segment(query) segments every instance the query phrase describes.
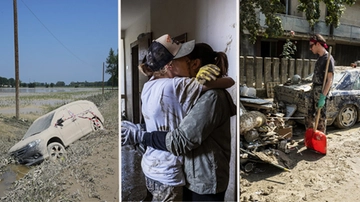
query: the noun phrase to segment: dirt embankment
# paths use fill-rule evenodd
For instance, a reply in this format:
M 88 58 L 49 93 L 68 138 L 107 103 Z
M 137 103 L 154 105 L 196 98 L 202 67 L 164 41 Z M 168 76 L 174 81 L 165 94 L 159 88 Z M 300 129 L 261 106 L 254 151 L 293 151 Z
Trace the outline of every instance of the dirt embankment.
M 67 158 L 62 162 L 57 163 L 49 161 L 46 161 L 39 165 L 31 167 L 30 171 L 23 177 L 13 182 L 0 200 L 3 201 L 65 201 L 119 201 L 119 166 L 118 146 L 119 142 L 118 135 L 118 93 L 116 91 L 87 97 L 82 99 L 90 100 L 96 104 L 104 117 L 105 121 L 104 126 L 105 130 L 93 132 L 72 144 L 67 149 Z M 11 146 L 20 140 L 33 120 L 27 120 L 23 119 L 17 120 L 2 115 L 0 118 L 0 153 L 1 157 L 0 166 L 1 173 L 5 172 L 5 170 L 9 165 L 14 164 L 7 153 Z
M 288 155 L 290 168 L 291 172 L 285 172 L 278 168 L 268 164 L 256 164 L 256 168 L 252 172 L 248 173 L 241 171 L 241 195 L 238 199 L 243 202 L 289 202 L 310 201 L 327 202 L 350 201 L 358 201 L 360 197 L 359 187 L 360 189 L 360 144 L 359 140 L 360 132 L 360 123 L 349 129 L 338 129 L 331 127 L 327 127 L 327 154 L 323 155 L 306 149 L 302 141 L 304 137 L 305 131 L 304 126 L 300 124 L 294 131 L 293 139 L 299 143 L 296 149 L 294 147 Z

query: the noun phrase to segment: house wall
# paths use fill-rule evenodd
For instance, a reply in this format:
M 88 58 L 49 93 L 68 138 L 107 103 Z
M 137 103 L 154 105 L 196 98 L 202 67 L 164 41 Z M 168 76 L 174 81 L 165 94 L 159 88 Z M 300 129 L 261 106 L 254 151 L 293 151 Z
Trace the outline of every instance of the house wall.
M 229 75 L 236 80 L 236 61 L 238 57 L 236 52 L 237 48 L 236 39 L 237 34 L 235 25 L 237 21 L 236 14 L 236 0 L 227 0 L 223 1 L 213 0 L 174 0 L 170 1 L 156 0 L 151 0 L 151 29 L 153 33 L 153 38 L 157 38 L 166 33 L 170 34 L 172 36 L 180 35 L 186 32 L 188 40 L 196 39 L 196 42 L 205 42 L 212 46 L 215 51 L 223 51 L 227 54 L 229 62 Z
M 360 26 L 360 20 L 359 22 L 360 16 L 359 18 L 360 5 L 360 1 L 357 1 L 355 4 L 350 7 L 351 6 L 347 6 L 346 9 L 341 18 L 340 21 L 341 24 L 353 25 Z
M 327 41 L 328 45 L 332 46 L 332 53 L 338 65 L 348 65 L 356 60 L 357 60 L 360 46 L 360 20 L 359 22 L 360 1 L 351 6 L 347 6 L 340 20 L 340 25 L 336 28 L 333 29 L 333 33 L 331 33 L 331 27 L 326 25 L 325 21 L 326 7 L 322 1 L 320 4 L 320 12 L 321 16 L 318 23 L 315 26 L 314 33 L 318 33 L 323 35 Z M 288 0 L 289 6 L 289 15 L 279 14 L 285 33 L 291 30 L 295 31 L 296 35 L 290 39 L 297 44 L 297 49 L 295 57 L 298 58 L 317 58 L 309 51 L 308 38 L 313 32 L 310 28 L 304 13 L 297 12 L 297 7 L 299 4 L 298 0 Z M 245 56 L 249 55 L 260 56 L 267 56 L 260 53 L 264 52 L 264 49 L 269 49 L 269 47 L 265 47 L 261 45 L 263 41 L 273 41 L 279 45 L 278 53 L 282 51 L 282 45 L 288 36 L 284 35 L 283 37 L 275 38 L 259 38 L 256 44 L 252 44 L 242 38 L 240 41 L 241 45 L 240 50 L 240 54 Z M 264 26 L 265 16 L 260 13 L 259 16 L 260 17 L 259 21 L 263 27 Z
M 122 36 L 120 37 L 124 38 L 125 54 L 125 60 L 124 71 L 120 76 L 121 81 L 127 81 L 121 84 L 126 86 L 125 87 L 126 93 L 126 97 L 125 99 L 127 104 L 126 107 L 126 112 L 128 117 L 132 117 L 133 115 L 133 109 L 131 104 L 132 102 L 132 82 L 131 84 L 132 69 L 138 67 L 132 67 L 131 61 L 131 44 L 137 41 L 137 37 L 142 33 L 146 33 L 151 31 L 150 20 L 150 2 L 148 1 L 144 1 L 144 3 L 148 4 L 149 8 L 147 12 L 144 12 L 142 16 L 131 26 L 127 29 L 123 31 L 122 32 Z

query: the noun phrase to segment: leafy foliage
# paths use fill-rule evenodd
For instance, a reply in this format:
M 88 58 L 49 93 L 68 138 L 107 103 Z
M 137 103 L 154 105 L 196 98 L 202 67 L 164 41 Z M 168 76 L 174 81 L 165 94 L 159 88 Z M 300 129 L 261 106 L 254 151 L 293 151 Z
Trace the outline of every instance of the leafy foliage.
M 255 44 L 256 40 L 256 37 L 260 35 L 267 37 L 272 37 L 281 36 L 283 33 L 283 28 L 281 23 L 281 19 L 275 14 L 285 12 L 285 8 L 283 4 L 281 4 L 280 0 L 240 0 L 240 31 L 242 35 L 244 34 L 246 29 L 250 34 L 250 41 Z M 262 30 L 255 10 L 259 10 L 264 14 L 266 19 L 265 22 L 266 27 L 265 30 Z
M 299 0 L 300 4 L 298 6 L 298 11 L 304 12 L 306 17 L 306 19 L 309 23 L 309 24 L 312 29 L 314 27 L 316 22 L 318 22 L 320 15 L 319 0 Z
M 111 48 L 109 52 L 109 55 L 106 60 L 106 64 L 107 64 L 105 72 L 111 75 L 112 86 L 115 86 L 115 82 L 117 85 L 118 77 L 118 54 L 119 53 L 115 54 L 113 49 Z
M 283 47 L 283 51 L 281 55 L 279 55 L 285 58 L 292 58 L 293 55 L 295 55 L 295 53 L 297 50 L 297 48 L 295 44 L 291 41 L 289 40 L 291 39 L 287 39 L 286 42 Z
M 282 25 L 281 20 L 277 14 L 280 13 L 284 13 L 286 7 L 278 0 L 240 0 L 240 32 L 242 36 L 247 32 L 249 32 L 250 38 L 249 38 L 252 43 L 255 43 L 257 36 L 272 37 L 278 37 L 283 35 L 284 31 Z M 327 16 L 325 16 L 325 20 L 328 25 L 333 25 L 335 28 L 339 26 L 340 22 L 340 18 L 345 10 L 345 5 L 353 6 L 356 0 L 303 0 L 299 0 L 298 11 L 305 13 L 306 19 L 309 23 L 310 27 L 313 29 L 315 25 L 319 20 L 320 16 L 320 2 L 322 1 L 325 3 L 327 10 Z M 265 28 L 260 27 L 259 20 L 257 14 L 258 10 L 265 15 Z
M 356 0 L 321 0 L 325 3 L 327 10 L 327 16 L 325 17 L 325 21 L 327 25 L 333 25 L 336 29 L 340 24 L 340 19 L 342 15 L 346 8 L 345 9 L 345 4 L 351 6 L 355 4 Z M 299 0 L 300 3 L 298 7 L 298 11 L 303 12 L 305 13 L 307 21 L 308 21 L 311 28 L 313 29 L 315 25 L 318 21 L 320 17 L 320 10 L 319 6 L 320 4 L 320 0 Z

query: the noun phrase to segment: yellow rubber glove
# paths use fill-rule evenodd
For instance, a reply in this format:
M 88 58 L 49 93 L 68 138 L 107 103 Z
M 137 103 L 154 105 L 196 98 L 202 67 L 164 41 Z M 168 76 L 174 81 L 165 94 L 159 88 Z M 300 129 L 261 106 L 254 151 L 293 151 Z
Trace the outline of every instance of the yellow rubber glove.
M 220 68 L 213 64 L 207 64 L 209 65 L 202 66 L 199 70 L 196 76 L 196 79 L 202 84 L 203 84 L 207 81 L 216 80 L 216 78 L 220 73 Z

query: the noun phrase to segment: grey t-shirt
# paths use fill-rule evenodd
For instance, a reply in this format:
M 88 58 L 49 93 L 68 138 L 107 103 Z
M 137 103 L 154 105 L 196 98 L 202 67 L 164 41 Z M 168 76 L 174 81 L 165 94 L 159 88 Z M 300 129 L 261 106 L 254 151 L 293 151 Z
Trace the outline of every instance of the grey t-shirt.
M 314 73 L 312 80 L 313 84 L 316 85 L 321 85 L 323 84 L 326 67 L 327 60 L 329 55 L 327 51 L 324 55 L 319 57 L 315 64 Z M 331 56 L 328 69 L 328 72 L 334 72 L 334 60 L 332 56 Z

